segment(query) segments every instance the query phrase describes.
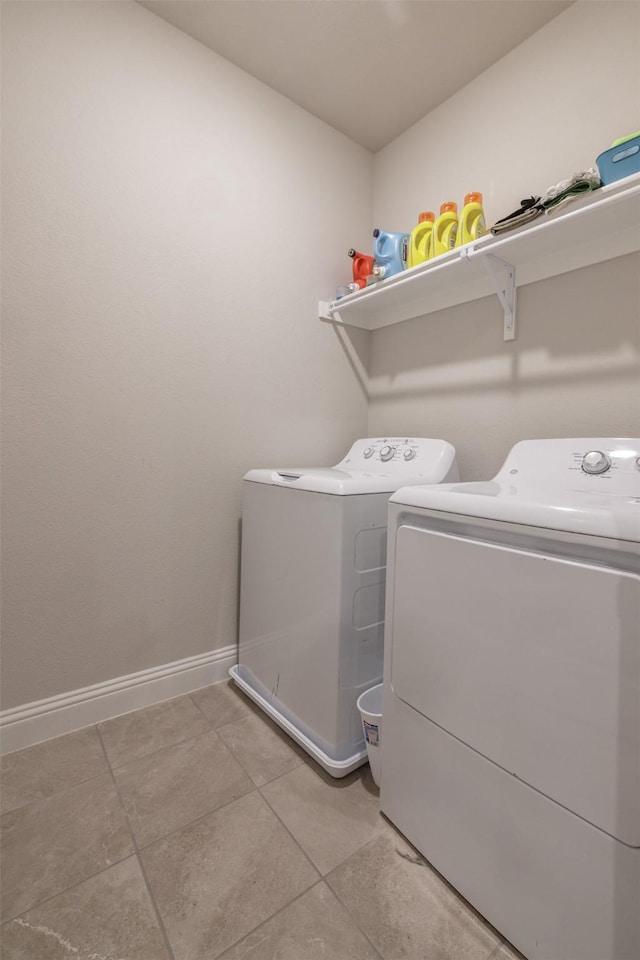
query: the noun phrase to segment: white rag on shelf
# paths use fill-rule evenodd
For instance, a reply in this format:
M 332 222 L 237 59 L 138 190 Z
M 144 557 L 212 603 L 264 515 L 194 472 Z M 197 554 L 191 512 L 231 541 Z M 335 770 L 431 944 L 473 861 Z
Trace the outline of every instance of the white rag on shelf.
M 572 198 L 591 191 L 600 187 L 601 183 L 599 172 L 596 166 L 580 172 L 573 174 L 571 178 L 561 181 L 557 184 L 549 187 L 539 201 L 539 205 L 548 213 L 555 210 L 569 202 Z

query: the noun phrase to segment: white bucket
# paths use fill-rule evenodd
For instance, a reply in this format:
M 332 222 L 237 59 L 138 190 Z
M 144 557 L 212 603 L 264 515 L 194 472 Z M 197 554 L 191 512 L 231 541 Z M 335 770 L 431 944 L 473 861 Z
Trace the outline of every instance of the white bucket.
M 383 684 L 379 684 L 362 693 L 357 701 L 357 706 L 361 716 L 368 758 L 372 776 L 376 785 L 380 785 L 381 764 L 380 749 L 382 726 Z

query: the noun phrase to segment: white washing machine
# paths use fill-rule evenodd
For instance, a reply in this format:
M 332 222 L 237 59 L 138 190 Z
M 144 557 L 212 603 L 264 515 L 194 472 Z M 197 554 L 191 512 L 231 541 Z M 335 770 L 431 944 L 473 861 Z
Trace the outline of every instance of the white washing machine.
M 359 694 L 382 680 L 387 510 L 389 494 L 405 484 L 435 483 L 458 478 L 454 446 L 442 440 L 407 438 L 358 439 L 336 467 L 249 471 L 244 478 L 241 571 L 239 663 L 229 671 L 236 684 L 334 777 L 341 777 L 367 761 L 357 701 Z
M 381 809 L 455 888 L 530 960 L 638 960 L 640 948 L 640 439 L 525 440 L 514 447 L 494 481 L 400 489 L 390 502 L 382 753 Z

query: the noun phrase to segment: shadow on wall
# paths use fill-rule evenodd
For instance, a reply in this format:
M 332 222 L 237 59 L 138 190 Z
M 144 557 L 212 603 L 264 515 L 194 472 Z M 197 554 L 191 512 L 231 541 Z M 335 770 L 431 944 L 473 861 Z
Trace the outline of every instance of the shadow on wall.
M 471 395 L 500 390 L 511 395 L 519 391 L 560 386 L 628 381 L 637 382 L 640 371 L 640 290 L 637 254 L 630 255 L 520 288 L 517 297 L 516 340 L 504 342 L 502 336 L 503 315 L 497 297 L 491 297 L 387 327 L 373 334 L 369 372 L 369 400 L 374 401 L 432 395 Z
M 238 652 L 239 650 L 240 606 L 241 600 L 241 580 L 242 558 L 242 517 L 239 517 L 237 524 L 237 549 L 236 572 L 236 632 L 235 641 Z
M 352 327 L 342 327 L 335 325 L 333 329 L 344 351 L 364 397 L 369 398 L 369 376 L 371 337 L 370 332 Z

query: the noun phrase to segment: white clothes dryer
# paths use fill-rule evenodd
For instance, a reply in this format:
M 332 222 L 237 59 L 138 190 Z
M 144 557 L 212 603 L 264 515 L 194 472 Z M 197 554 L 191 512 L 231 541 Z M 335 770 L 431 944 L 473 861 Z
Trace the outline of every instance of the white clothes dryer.
M 467 900 L 531 960 L 638 960 L 640 945 L 640 439 L 587 439 L 526 440 L 514 446 L 494 481 L 400 489 L 390 501 L 384 683 L 381 806 L 386 815 Z
M 249 471 L 244 478 L 241 569 L 239 663 L 229 671 L 236 684 L 334 777 L 342 777 L 366 761 L 367 755 L 356 701 L 361 693 L 382 680 L 387 510 L 388 496 L 400 486 L 458 479 L 455 448 L 444 440 L 405 438 L 358 439 L 336 467 Z

